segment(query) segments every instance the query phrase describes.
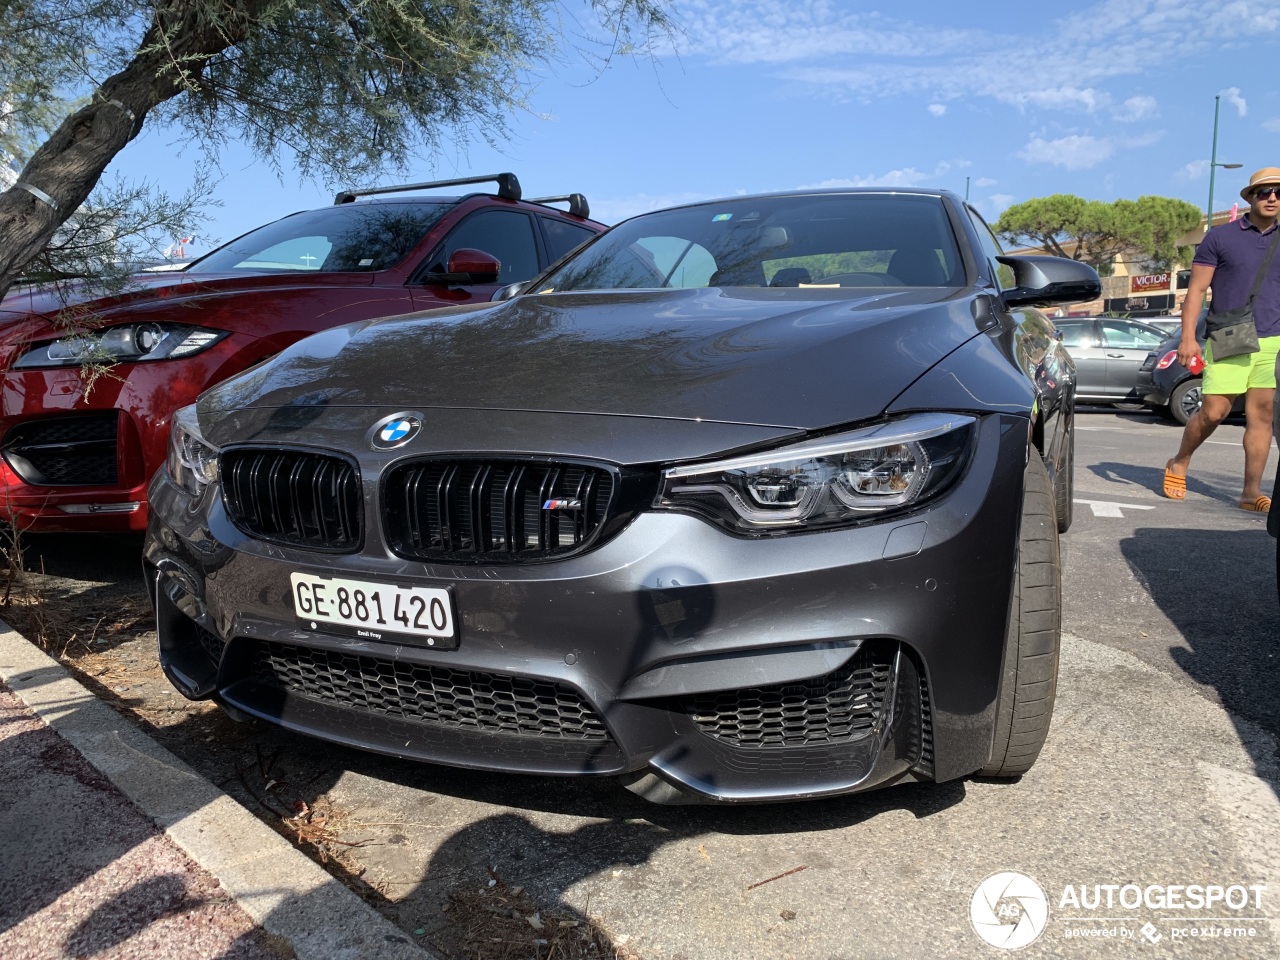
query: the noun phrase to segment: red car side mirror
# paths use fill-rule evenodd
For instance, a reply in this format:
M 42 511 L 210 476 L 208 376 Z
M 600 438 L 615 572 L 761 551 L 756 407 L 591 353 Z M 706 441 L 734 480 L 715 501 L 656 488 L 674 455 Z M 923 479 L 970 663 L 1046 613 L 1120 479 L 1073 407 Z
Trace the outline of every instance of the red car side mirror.
M 485 252 L 471 248 L 459 248 L 453 252 L 448 261 L 447 273 L 454 276 L 467 275 L 471 283 L 483 284 L 497 282 L 501 268 L 500 260 Z

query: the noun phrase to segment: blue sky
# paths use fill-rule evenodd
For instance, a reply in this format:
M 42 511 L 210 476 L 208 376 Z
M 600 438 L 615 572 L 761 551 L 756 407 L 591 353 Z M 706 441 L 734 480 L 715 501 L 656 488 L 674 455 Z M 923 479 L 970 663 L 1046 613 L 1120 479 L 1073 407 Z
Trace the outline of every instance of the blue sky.
M 659 206 L 720 196 L 817 186 L 872 185 L 944 187 L 965 194 L 991 220 L 1012 203 L 1061 191 L 1103 201 L 1151 193 L 1182 198 L 1204 209 L 1208 198 L 1215 95 L 1221 97 L 1217 160 L 1243 164 L 1242 170 L 1217 170 L 1214 206 L 1226 210 L 1253 169 L 1280 164 L 1280 86 L 1274 66 L 1280 23 L 1277 6 L 1263 0 L 1100 0 L 1068 10 L 1053 5 L 982 0 L 860 4 L 825 0 L 675 0 L 673 10 L 683 35 L 655 61 L 619 59 L 601 73 L 574 54 L 543 77 L 530 97 L 531 112 L 512 117 L 512 137 L 497 150 L 479 142 L 454 147 L 385 182 L 429 180 L 513 170 L 529 196 L 585 192 L 597 218 L 610 223 Z M 279 179 L 267 164 L 234 147 L 223 155 L 222 207 L 190 249 L 193 254 L 279 216 L 331 202 L 335 185 Z M 146 180 L 180 194 L 201 154 L 152 128 L 124 150 L 108 172 Z

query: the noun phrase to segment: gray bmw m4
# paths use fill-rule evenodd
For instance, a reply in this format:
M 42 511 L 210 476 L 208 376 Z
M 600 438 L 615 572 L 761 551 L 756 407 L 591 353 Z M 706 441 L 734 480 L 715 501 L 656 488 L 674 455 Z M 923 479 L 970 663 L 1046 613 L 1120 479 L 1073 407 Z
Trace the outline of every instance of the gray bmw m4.
M 1057 680 L 1060 615 L 1059 534 L 1071 523 L 1074 367 L 1039 307 L 1096 298 L 1098 275 L 1072 260 L 1006 256 L 977 212 L 948 191 L 866 189 L 738 197 L 659 211 L 622 222 L 501 302 L 353 324 L 320 332 L 209 392 L 174 416 L 167 467 L 154 478 L 144 568 L 156 609 L 161 665 L 180 692 L 305 734 L 398 757 L 510 774 L 610 776 L 654 801 L 761 801 L 840 794 L 909 781 L 945 781 L 975 773 L 1014 779 L 1032 766 L 1047 736 Z

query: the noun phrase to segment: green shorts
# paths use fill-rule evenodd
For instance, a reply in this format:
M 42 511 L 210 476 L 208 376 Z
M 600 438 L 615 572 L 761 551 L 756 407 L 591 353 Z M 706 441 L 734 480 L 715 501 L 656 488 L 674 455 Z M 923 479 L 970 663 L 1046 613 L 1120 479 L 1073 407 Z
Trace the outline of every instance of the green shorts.
M 1211 344 L 1205 344 L 1204 353 L 1206 364 L 1202 377 L 1202 394 L 1235 396 L 1244 394 L 1250 388 L 1277 388 L 1275 369 L 1277 353 L 1280 348 L 1280 336 L 1259 338 L 1259 350 L 1255 353 L 1236 356 L 1219 361 L 1213 361 Z

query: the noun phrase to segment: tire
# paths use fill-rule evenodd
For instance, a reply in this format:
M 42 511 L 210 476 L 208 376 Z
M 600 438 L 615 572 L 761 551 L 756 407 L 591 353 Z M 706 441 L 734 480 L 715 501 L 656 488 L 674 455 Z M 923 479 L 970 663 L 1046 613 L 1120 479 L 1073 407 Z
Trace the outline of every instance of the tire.
M 1024 495 L 1015 574 L 1005 645 L 1003 671 L 996 707 L 996 725 L 990 762 L 978 772 L 987 777 L 1017 778 L 1033 766 L 1047 737 L 1055 699 L 1058 674 L 1061 627 L 1061 574 L 1057 528 L 1053 513 L 1053 494 L 1043 462 L 1032 452 L 1024 476 Z
M 1056 472 L 1053 486 L 1055 511 L 1058 534 L 1064 534 L 1070 529 L 1073 518 L 1074 470 L 1074 424 L 1072 420 L 1067 427 L 1067 434 L 1064 444 L 1065 449 L 1062 464 Z
M 1169 405 L 1170 413 L 1175 421 L 1184 426 L 1195 412 L 1199 410 L 1202 402 L 1201 387 L 1201 377 L 1191 377 L 1180 382 L 1171 393 Z

